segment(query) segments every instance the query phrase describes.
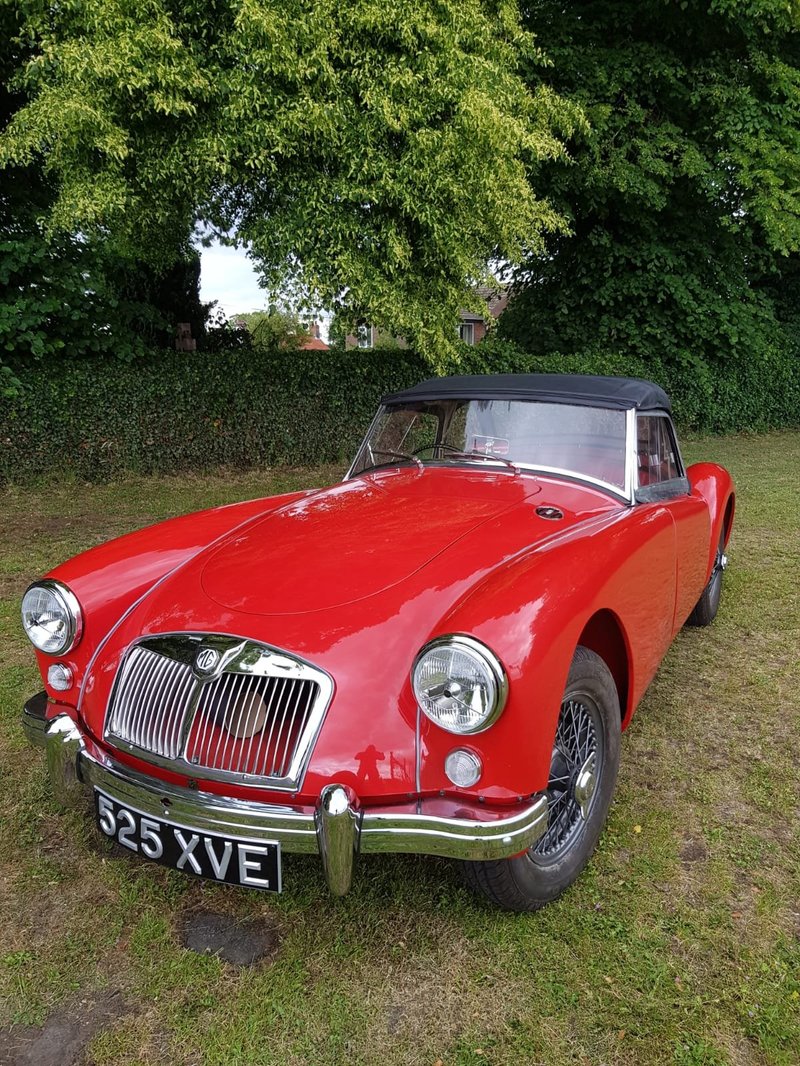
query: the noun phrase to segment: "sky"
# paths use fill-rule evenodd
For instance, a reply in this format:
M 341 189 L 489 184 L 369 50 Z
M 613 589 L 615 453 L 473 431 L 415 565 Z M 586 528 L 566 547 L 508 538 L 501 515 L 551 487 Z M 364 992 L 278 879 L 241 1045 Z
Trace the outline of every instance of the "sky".
M 223 246 L 215 242 L 207 248 L 198 245 L 201 257 L 200 296 L 204 303 L 216 301 L 217 307 L 229 318 L 237 314 L 266 309 L 268 293 L 259 287 L 257 275 L 244 249 Z M 323 311 L 318 318 L 322 339 L 327 340 L 331 317 Z
M 200 288 L 202 302 L 217 301 L 218 307 L 229 317 L 234 314 L 264 309 L 267 302 L 267 293 L 258 286 L 257 276 L 244 249 L 228 247 L 214 243 L 210 248 L 201 248 L 201 267 Z

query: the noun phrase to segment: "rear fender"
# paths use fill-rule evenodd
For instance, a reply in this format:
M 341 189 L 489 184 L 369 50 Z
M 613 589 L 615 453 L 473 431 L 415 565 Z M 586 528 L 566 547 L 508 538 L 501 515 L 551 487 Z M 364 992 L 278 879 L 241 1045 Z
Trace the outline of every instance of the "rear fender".
M 706 581 L 710 580 L 718 546 L 722 537 L 724 547 L 729 541 L 733 524 L 735 508 L 735 488 L 732 477 L 726 469 L 715 463 L 699 463 L 688 467 L 687 474 L 691 487 L 692 496 L 704 499 L 708 507 L 711 521 L 711 534 L 706 573 Z

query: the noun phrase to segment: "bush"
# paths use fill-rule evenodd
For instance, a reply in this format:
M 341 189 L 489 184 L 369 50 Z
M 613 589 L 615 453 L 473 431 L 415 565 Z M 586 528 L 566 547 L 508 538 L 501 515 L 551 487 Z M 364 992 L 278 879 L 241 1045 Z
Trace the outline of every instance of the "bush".
M 161 350 L 130 364 L 110 359 L 57 360 L 13 368 L 21 384 L 15 396 L 0 398 L 0 481 L 23 482 L 42 475 L 69 472 L 82 479 L 103 479 L 130 470 L 145 473 L 201 472 L 222 464 L 240 468 L 258 465 L 346 462 L 353 454 L 382 396 L 430 376 L 430 369 L 418 355 L 405 349 L 354 351 L 269 352 L 250 350 L 187 353 Z M 590 351 L 568 356 L 530 356 L 508 342 L 492 339 L 478 347 L 463 350 L 461 363 L 446 370 L 463 373 L 545 371 L 647 376 L 665 386 L 672 397 L 677 420 L 684 429 L 715 432 L 797 425 L 800 421 L 800 368 L 793 357 L 769 351 L 761 362 L 729 366 L 724 374 L 711 374 L 706 367 L 686 367 L 681 373 L 606 352 Z
M 800 360 L 793 350 L 764 349 L 759 360 L 730 358 L 722 368 L 715 368 L 699 358 L 679 365 L 599 350 L 589 350 L 570 355 L 557 354 L 544 356 L 526 354 L 511 342 L 493 338 L 475 349 L 474 372 L 554 372 L 623 375 L 647 378 L 662 386 L 670 397 L 675 419 L 681 429 L 704 433 L 755 431 L 800 425 Z
M 222 464 L 237 467 L 282 463 L 305 464 L 342 461 L 352 455 L 382 393 L 414 382 L 426 375 L 421 360 L 409 352 L 393 352 L 391 363 L 379 353 L 267 352 L 252 350 L 192 353 L 160 351 L 134 363 L 105 360 L 51 361 L 47 366 L 21 367 L 15 371 L 21 385 L 17 395 L 5 401 L 0 423 L 0 480 L 19 481 L 65 469 L 89 480 L 114 476 L 127 469 L 150 474 L 205 470 Z

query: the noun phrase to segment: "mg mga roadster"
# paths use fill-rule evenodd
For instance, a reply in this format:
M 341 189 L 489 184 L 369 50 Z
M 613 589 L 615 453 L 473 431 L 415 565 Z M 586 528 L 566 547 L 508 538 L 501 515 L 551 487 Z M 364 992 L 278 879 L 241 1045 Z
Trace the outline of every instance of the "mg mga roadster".
M 331 487 L 220 507 L 167 521 L 92 549 L 59 566 L 24 593 L 22 623 L 37 653 L 45 688 L 26 703 L 22 719 L 29 739 L 45 749 L 54 796 L 62 806 L 91 800 L 100 831 L 137 855 L 215 881 L 280 892 L 283 853 L 317 853 L 333 894 L 349 890 L 356 858 L 374 853 L 422 853 L 460 860 L 469 884 L 501 908 L 531 911 L 554 899 L 578 876 L 594 849 L 612 801 L 623 733 L 676 633 L 684 624 L 707 625 L 717 614 L 735 503 L 731 476 L 717 464 L 683 465 L 665 392 L 647 380 L 542 374 L 466 376 L 433 379 L 384 398 L 344 481 Z

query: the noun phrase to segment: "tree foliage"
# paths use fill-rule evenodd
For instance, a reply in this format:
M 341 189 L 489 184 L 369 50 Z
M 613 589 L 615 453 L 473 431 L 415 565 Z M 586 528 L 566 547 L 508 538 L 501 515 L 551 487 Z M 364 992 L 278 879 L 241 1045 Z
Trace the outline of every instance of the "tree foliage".
M 104 232 L 82 233 L 71 230 L 47 231 L 46 220 L 58 196 L 54 177 L 43 171 L 36 157 L 3 170 L 0 182 L 0 363 L 10 359 L 14 364 L 57 356 L 111 355 L 129 359 L 155 346 L 172 344 L 175 322 L 190 320 L 195 336 L 201 336 L 207 309 L 199 302 L 199 257 L 185 233 L 171 235 L 174 261 L 169 269 L 157 271 L 144 262 L 121 255 Z M 25 87 L 18 80 L 19 71 L 37 55 L 30 41 L 20 37 L 21 19 L 18 9 L 0 5 L 0 127 L 26 103 Z M 8 385 L 9 372 L 0 368 Z
M 787 344 L 788 309 L 781 302 L 787 276 L 797 278 L 792 256 L 800 247 L 800 53 L 796 0 L 577 0 L 566 5 L 544 0 L 526 3 L 522 20 L 554 61 L 546 76 L 551 88 L 583 108 L 589 123 L 570 142 L 570 158 L 534 166 L 529 179 L 569 220 L 572 233 L 550 240 L 545 254 L 530 257 L 516 277 L 521 291 L 500 329 L 532 351 L 572 351 L 599 344 L 617 351 L 637 352 L 701 376 L 712 363 L 730 359 L 759 359 L 767 347 Z M 541 72 L 530 69 L 529 77 L 538 82 Z
M 513 260 L 540 247 L 542 232 L 558 228 L 559 216 L 532 190 L 525 168 L 537 160 L 563 157 L 562 141 L 581 121 L 580 113 L 535 79 L 546 63 L 530 35 L 520 29 L 516 0 L 351 0 L 147 0 L 84 0 L 79 4 L 53 5 L 42 0 L 20 0 L 25 35 L 36 48 L 20 79 L 30 97 L 2 137 L 0 159 L 19 165 L 40 159 L 59 187 L 49 222 L 68 231 L 107 229 L 123 247 L 154 260 L 170 252 L 163 240 L 195 217 L 248 243 L 270 289 L 285 291 L 399 331 L 429 350 L 451 345 L 458 308 L 492 256 Z M 530 73 L 528 86 L 517 74 L 522 55 Z
M 269 351 L 298 349 L 311 335 L 309 329 L 298 315 L 286 309 L 273 305 L 267 309 L 234 315 L 234 324 L 243 328 L 247 331 L 252 347 Z

